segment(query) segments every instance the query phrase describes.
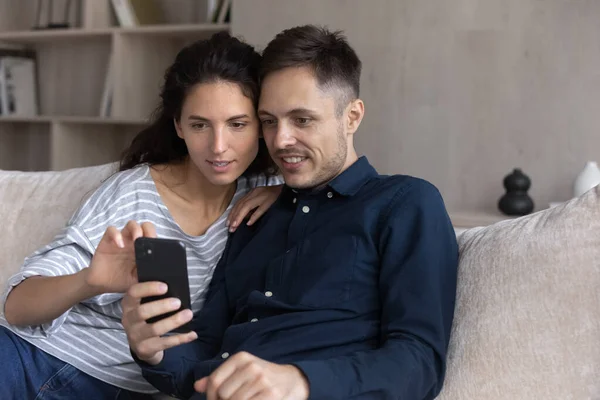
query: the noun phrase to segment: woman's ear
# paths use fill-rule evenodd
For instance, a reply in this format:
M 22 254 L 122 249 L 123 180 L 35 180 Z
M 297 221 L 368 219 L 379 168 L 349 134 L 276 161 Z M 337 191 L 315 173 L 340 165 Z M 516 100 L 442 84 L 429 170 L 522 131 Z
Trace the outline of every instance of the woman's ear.
M 175 118 L 174 117 L 173 121 L 175 129 L 179 138 L 184 139 L 182 130 L 181 129 L 180 122 Z

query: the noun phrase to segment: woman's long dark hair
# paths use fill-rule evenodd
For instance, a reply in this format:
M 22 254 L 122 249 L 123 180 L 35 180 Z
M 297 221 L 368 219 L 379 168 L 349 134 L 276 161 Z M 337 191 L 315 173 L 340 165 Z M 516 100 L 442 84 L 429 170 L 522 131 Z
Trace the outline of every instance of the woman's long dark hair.
M 239 85 L 244 95 L 251 99 L 256 110 L 260 93 L 259 72 L 261 57 L 253 47 L 224 32 L 219 32 L 208 39 L 195 42 L 180 50 L 174 62 L 165 72 L 164 83 L 160 95 L 161 101 L 152 116 L 152 123 L 135 137 L 128 149 L 124 151 L 120 163 L 120 171 L 130 169 L 142 163 L 148 163 L 152 165 L 183 161 L 189 153 L 184 140 L 178 137 L 173 120 L 179 120 L 185 99 L 191 88 L 198 84 L 219 81 L 231 82 Z M 244 174 L 275 173 L 276 167 L 268 153 L 264 140 L 260 138 L 257 156 L 247 169 Z

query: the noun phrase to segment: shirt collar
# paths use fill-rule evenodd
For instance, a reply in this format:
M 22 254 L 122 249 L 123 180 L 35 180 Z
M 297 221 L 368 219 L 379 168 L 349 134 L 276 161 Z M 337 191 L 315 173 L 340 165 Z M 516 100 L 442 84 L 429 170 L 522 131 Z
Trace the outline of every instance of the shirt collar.
M 361 156 L 361 157 L 340 174 L 331 181 L 326 187 L 331 189 L 341 196 L 353 196 L 361 189 L 364 184 L 374 177 L 378 175 L 376 170 L 371 165 L 365 156 Z M 294 190 L 285 185 L 284 196 L 292 198 L 298 194 L 309 193 L 316 193 L 311 190 Z M 317 192 L 322 192 L 322 189 Z
M 329 187 L 339 194 L 345 196 L 353 196 L 371 179 L 377 176 L 379 174 L 369 162 L 365 156 L 361 156 L 361 157 L 335 178 L 328 184 Z

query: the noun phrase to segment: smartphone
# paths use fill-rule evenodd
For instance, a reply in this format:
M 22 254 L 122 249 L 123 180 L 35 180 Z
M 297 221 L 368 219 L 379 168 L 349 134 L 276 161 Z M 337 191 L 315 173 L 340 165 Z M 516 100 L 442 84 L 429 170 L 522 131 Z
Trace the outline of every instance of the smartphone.
M 148 319 L 147 323 L 152 323 L 168 317 L 184 309 L 191 309 L 186 252 L 185 244 L 178 240 L 169 239 L 140 237 L 134 243 L 138 278 L 138 282 L 159 281 L 168 284 L 168 290 L 164 295 L 142 298 L 142 304 L 166 298 L 175 297 L 181 301 L 181 306 L 179 310 L 170 312 Z M 188 323 L 172 331 L 182 333 L 192 331 Z

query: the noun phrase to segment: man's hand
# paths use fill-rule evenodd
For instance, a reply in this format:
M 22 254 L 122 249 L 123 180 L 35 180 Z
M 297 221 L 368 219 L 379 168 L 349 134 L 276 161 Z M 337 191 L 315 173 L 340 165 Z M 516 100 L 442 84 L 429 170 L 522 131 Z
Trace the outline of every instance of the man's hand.
M 122 301 L 123 314 L 122 321 L 130 347 L 139 359 L 153 365 L 159 364 L 163 357 L 166 349 L 195 340 L 198 335 L 194 332 L 165 336 L 165 334 L 191 320 L 193 316 L 192 311 L 188 309 L 183 310 L 169 317 L 149 325 L 145 320 L 180 308 L 181 304 L 178 298 L 169 298 L 141 304 L 141 298 L 146 297 L 161 295 L 167 292 L 167 285 L 161 282 L 144 282 L 135 284 L 129 288 Z
M 265 361 L 246 352 L 240 352 L 231 357 L 209 376 L 198 380 L 194 386 L 196 391 L 207 393 L 207 400 L 244 400 L 248 399 L 279 400 L 308 400 L 309 390 L 308 381 L 299 369 L 291 365 L 281 365 Z

